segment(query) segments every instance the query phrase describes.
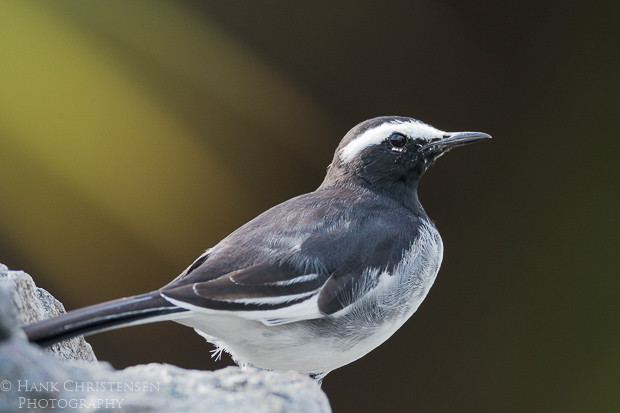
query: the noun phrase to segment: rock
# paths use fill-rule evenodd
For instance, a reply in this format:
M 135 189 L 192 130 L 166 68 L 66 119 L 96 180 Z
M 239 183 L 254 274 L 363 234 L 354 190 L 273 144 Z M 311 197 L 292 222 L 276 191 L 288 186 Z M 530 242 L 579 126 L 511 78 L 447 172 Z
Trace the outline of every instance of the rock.
M 17 323 L 26 324 L 64 311 L 62 305 L 44 290 L 37 288 L 28 275 L 22 272 L 10 271 L 0 264 L 0 412 L 9 411 L 55 409 L 63 411 L 166 412 L 176 411 L 239 412 L 330 412 L 330 407 L 327 398 L 315 381 L 297 372 L 276 372 L 250 368 L 243 370 L 237 367 L 229 367 L 215 372 L 182 369 L 175 366 L 155 363 L 130 367 L 123 370 L 115 370 L 106 362 L 97 362 L 88 344 L 83 340 L 65 347 L 64 342 L 51 354 L 46 354 L 38 346 L 28 343 Z
M 5 265 L 0 264 L 0 282 L 11 284 L 11 299 L 17 319 L 18 325 L 25 325 L 53 317 L 65 312 L 64 306 L 47 291 L 37 287 L 31 277 L 23 271 L 9 271 Z M 61 344 L 55 344 L 44 350 L 48 353 L 62 360 L 74 360 L 97 361 L 96 357 L 90 345 L 81 336 L 66 341 Z M 17 334 L 23 334 L 19 328 Z

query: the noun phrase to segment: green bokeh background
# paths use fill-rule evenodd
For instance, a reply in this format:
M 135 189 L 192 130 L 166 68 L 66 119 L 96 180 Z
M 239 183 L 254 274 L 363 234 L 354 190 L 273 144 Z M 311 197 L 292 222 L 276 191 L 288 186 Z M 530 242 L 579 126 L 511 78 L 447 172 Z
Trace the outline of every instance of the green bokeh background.
M 335 411 L 498 412 L 607 412 L 620 410 L 620 325 L 618 245 L 619 60 L 618 7 L 609 2 L 583 1 L 510 2 L 479 1 L 235 2 L 199 1 L 0 2 L 0 262 L 29 273 L 70 308 L 155 289 L 169 281 L 205 249 L 265 209 L 295 195 L 313 190 L 320 182 L 337 143 L 350 127 L 369 117 L 391 114 L 416 117 L 444 130 L 478 130 L 492 134 L 495 140 L 453 151 L 434 166 L 421 183 L 420 199 L 444 236 L 445 259 L 435 287 L 416 315 L 391 339 L 370 355 L 329 375 L 323 384 Z M 211 369 L 226 365 L 209 360 L 209 346 L 188 328 L 165 323 L 101 334 L 90 339 L 98 356 L 118 367 L 160 360 L 190 368 Z

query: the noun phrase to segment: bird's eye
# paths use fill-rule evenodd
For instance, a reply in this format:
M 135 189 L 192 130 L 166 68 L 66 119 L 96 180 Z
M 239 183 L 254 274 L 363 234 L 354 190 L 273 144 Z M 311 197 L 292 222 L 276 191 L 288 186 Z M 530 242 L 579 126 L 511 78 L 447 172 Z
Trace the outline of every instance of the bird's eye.
M 396 148 L 401 148 L 405 146 L 407 142 L 407 137 L 399 133 L 393 133 L 388 139 L 391 145 Z

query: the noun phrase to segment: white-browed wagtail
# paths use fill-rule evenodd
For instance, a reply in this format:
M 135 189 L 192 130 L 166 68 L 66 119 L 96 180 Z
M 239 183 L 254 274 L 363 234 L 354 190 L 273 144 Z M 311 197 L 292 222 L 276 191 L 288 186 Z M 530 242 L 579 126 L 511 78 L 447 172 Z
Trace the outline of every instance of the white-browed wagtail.
M 154 321 L 171 320 L 192 327 L 220 350 L 228 352 L 237 363 L 267 369 L 300 371 L 321 380 L 326 374 L 363 356 L 388 339 L 418 308 L 432 286 L 442 261 L 443 247 L 440 235 L 418 200 L 417 187 L 421 176 L 436 159 L 452 148 L 490 138 L 487 134 L 475 132 L 447 133 L 412 118 L 389 116 L 367 120 L 354 127 L 341 141 L 322 184 L 313 192 L 296 197 L 274 207 L 239 228 L 203 254 L 174 280 L 157 291 L 111 301 L 77 310 L 25 327 L 28 339 L 45 346 L 78 335 Z

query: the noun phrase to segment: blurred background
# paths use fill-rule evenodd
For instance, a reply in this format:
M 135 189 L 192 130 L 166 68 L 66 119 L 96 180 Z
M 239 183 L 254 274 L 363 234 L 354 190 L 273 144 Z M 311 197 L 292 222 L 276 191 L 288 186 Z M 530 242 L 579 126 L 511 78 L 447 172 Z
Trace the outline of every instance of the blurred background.
M 340 138 L 359 121 L 380 115 L 413 116 L 444 130 L 475 130 L 493 134 L 493 141 L 454 150 L 432 167 L 420 185 L 420 198 L 443 235 L 446 256 L 436 285 L 416 315 L 390 340 L 363 359 L 330 374 L 323 384 L 335 412 L 372 412 L 388 407 L 393 411 L 446 412 L 607 412 L 620 410 L 620 349 L 618 235 L 619 68 L 617 9 L 604 2 L 393 1 L 372 2 L 186 1 L 38 2 L 0 1 L 0 263 L 29 273 L 69 309 L 158 288 L 173 278 L 204 250 L 265 209 L 318 186 Z M 197 369 L 223 368 L 230 360 L 214 363 L 208 358 L 211 347 L 189 329 L 168 322 L 102 334 L 89 338 L 99 358 L 117 367 L 159 361 Z

